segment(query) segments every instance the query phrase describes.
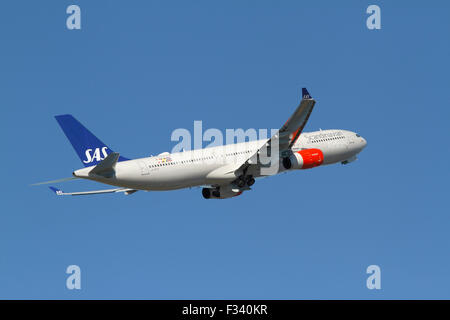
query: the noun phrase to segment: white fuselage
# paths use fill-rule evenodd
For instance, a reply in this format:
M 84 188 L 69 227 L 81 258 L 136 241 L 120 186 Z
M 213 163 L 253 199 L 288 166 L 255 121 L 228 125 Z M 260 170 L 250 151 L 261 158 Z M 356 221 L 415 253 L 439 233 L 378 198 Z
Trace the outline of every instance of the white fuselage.
M 89 167 L 78 170 L 73 173 L 76 177 L 88 179 L 111 185 L 139 190 L 170 190 L 205 185 L 220 185 L 229 183 L 237 177 L 232 173 L 236 167 L 244 162 L 255 153 L 266 143 L 267 139 L 206 148 L 169 154 L 165 153 L 155 156 L 118 162 L 115 167 L 115 176 L 109 178 L 88 174 L 94 167 Z M 313 148 L 320 149 L 323 154 L 323 165 L 343 162 L 354 158 L 366 146 L 366 141 L 354 132 L 343 130 L 323 130 L 314 132 L 304 132 L 291 148 L 292 152 Z M 260 171 L 249 172 L 256 178 L 261 177 Z M 287 171 L 281 164 L 276 173 Z

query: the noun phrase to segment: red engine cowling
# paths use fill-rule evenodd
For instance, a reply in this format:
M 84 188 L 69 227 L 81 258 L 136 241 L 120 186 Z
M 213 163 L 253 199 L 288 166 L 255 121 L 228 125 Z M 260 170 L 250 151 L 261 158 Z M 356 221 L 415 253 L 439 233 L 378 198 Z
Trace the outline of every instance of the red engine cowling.
M 315 167 L 319 166 L 323 163 L 324 157 L 322 151 L 319 149 L 312 148 L 314 149 L 307 149 L 299 151 L 294 153 L 289 157 L 284 158 L 282 163 L 285 169 L 306 169 Z

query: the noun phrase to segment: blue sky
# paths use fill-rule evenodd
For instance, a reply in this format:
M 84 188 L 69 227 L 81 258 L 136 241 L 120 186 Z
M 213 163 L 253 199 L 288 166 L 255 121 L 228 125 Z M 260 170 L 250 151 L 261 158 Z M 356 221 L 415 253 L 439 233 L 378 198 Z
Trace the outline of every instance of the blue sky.
M 450 27 L 448 2 L 396 1 L 87 1 L 5 1 L 0 12 L 0 105 L 2 109 L 2 208 L 0 216 L 0 298 L 124 299 L 311 299 L 450 298 L 450 257 L 448 189 L 448 149 Z M 106 143 L 126 157 L 142 157 L 173 149 L 170 134 L 176 128 L 192 129 L 194 120 L 202 120 L 204 128 L 279 128 L 298 104 L 298 91 L 304 85 L 318 101 L 305 131 L 337 127 L 358 132 L 369 141 L 359 160 L 347 166 L 335 165 L 258 180 L 252 191 L 234 199 L 219 201 L 203 200 L 200 189 L 86 197 L 57 197 L 44 186 L 30 187 L 31 183 L 65 177 L 83 166 L 52 116 L 70 112 Z M 66 30 L 66 7 L 72 3 L 82 7 L 82 30 Z M 67 290 L 65 269 L 72 264 L 81 266 L 82 290 Z M 371 4 L 380 5 L 382 30 L 367 30 L 365 9 Z M 381 266 L 381 291 L 366 289 L 366 267 L 372 264 Z M 67 192 L 103 188 L 91 182 L 76 181 L 58 185 Z

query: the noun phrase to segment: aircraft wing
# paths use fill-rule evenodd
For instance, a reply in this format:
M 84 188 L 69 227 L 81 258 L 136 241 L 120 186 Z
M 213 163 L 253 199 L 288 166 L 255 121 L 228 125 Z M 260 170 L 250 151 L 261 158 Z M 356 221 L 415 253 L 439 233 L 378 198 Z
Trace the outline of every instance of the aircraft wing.
M 315 104 L 315 100 L 311 98 L 309 93 L 306 88 L 302 88 L 302 99 L 299 105 L 295 111 L 287 121 L 278 132 L 279 146 L 280 152 L 291 148 L 301 134 L 307 122 Z
M 265 154 L 269 154 L 272 143 L 278 143 L 280 154 L 286 153 L 295 143 L 301 134 L 308 120 L 316 101 L 312 98 L 306 88 L 302 88 L 302 99 L 299 105 L 295 111 L 282 127 L 278 131 L 275 135 L 270 138 L 261 148 L 241 165 L 236 172 L 240 171 L 245 173 L 246 169 L 252 165 L 257 165 L 254 161 L 261 153 Z
M 49 188 L 57 195 L 59 196 L 64 195 L 70 195 L 74 196 L 83 195 L 90 195 L 97 194 L 112 193 L 123 192 L 127 195 L 131 194 L 137 191 L 139 191 L 138 190 L 126 188 L 118 188 L 112 189 L 96 190 L 92 191 L 78 192 L 66 193 L 59 189 L 50 186 Z

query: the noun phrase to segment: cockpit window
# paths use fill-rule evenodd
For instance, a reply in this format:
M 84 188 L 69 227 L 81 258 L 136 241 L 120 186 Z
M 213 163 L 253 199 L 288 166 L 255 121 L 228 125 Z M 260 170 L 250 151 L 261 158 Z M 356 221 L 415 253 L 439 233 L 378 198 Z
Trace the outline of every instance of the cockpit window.
M 356 133 L 356 137 L 362 137 L 360 135 Z

